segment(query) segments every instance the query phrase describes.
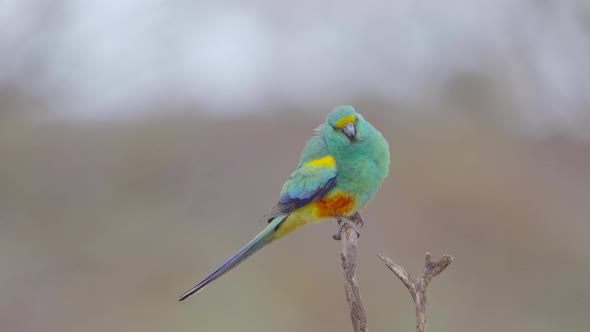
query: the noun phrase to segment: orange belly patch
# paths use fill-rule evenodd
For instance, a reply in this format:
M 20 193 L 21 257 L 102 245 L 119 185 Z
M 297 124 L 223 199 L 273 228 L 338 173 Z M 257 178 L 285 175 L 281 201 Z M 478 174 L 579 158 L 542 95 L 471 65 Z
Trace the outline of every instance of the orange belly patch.
M 354 206 L 355 200 L 350 194 L 341 192 L 322 199 L 315 202 L 317 209 L 317 214 L 319 218 L 325 218 L 332 217 L 336 215 L 347 216 L 351 213 Z

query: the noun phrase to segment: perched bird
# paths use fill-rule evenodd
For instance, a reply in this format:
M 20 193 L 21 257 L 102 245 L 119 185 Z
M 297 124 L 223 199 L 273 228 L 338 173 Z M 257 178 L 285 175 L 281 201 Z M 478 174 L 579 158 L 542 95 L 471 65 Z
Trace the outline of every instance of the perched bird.
M 282 237 L 305 224 L 317 222 L 330 217 L 347 217 L 363 209 L 376 192 L 384 179 L 388 175 L 390 159 L 388 143 L 379 131 L 375 128 L 350 106 L 339 106 L 332 110 L 323 124 L 316 129 L 316 135 L 309 139 L 302 153 L 298 166 L 282 187 L 279 201 L 264 215 L 263 220 L 269 223 L 266 228 L 216 270 L 181 296 L 178 300 L 182 301 L 202 289 L 225 273 L 232 269 L 266 245 Z

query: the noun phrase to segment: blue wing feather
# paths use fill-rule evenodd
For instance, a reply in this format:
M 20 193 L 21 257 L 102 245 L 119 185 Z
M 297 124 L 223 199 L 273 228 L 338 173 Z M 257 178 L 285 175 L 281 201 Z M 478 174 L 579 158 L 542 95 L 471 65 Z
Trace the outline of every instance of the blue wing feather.
M 298 208 L 310 203 L 323 197 L 336 185 L 337 171 L 334 167 L 331 172 L 326 172 L 319 177 L 315 176 L 311 179 L 306 179 L 295 171 L 296 176 L 291 178 L 285 185 L 281 193 L 279 202 L 273 206 L 270 211 L 264 215 L 263 220 L 270 221 L 279 216 L 289 213 Z M 306 181 L 303 186 L 300 181 Z M 296 183 L 294 180 L 300 180 Z M 303 177 L 300 179 L 297 177 Z
M 329 155 L 325 142 L 321 136 L 323 129 L 323 125 L 316 129 L 317 135 L 311 138 L 307 143 L 304 149 L 298 166 L 283 186 L 279 201 L 264 216 L 262 220 L 270 221 L 277 217 L 288 213 L 313 201 L 321 199 L 324 196 L 335 186 L 338 173 L 337 165 L 320 165 L 309 163 L 315 160 L 320 159 Z

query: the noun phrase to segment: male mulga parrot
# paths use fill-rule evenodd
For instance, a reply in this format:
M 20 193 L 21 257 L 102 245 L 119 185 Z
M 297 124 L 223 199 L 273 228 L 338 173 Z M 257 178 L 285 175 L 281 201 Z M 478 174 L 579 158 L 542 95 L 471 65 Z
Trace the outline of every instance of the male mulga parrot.
M 309 139 L 304 149 L 298 166 L 282 187 L 279 200 L 262 218 L 269 223 L 265 229 L 210 275 L 180 296 L 181 301 L 201 290 L 213 281 L 239 264 L 266 245 L 282 237 L 305 224 L 317 222 L 330 217 L 349 216 L 364 208 L 377 191 L 384 178 L 388 175 L 390 159 L 388 143 L 379 131 L 375 128 L 350 106 L 339 106 L 332 110 L 323 124 L 316 129 L 316 135 Z

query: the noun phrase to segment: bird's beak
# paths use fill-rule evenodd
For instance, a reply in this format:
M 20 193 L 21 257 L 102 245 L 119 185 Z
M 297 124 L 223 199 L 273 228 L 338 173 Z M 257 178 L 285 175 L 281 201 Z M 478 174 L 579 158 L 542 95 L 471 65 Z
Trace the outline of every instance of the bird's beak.
M 356 132 L 356 128 L 354 123 L 353 122 L 349 122 L 351 123 L 348 123 L 342 127 L 342 130 L 346 136 L 350 139 L 351 139 L 355 138 Z

